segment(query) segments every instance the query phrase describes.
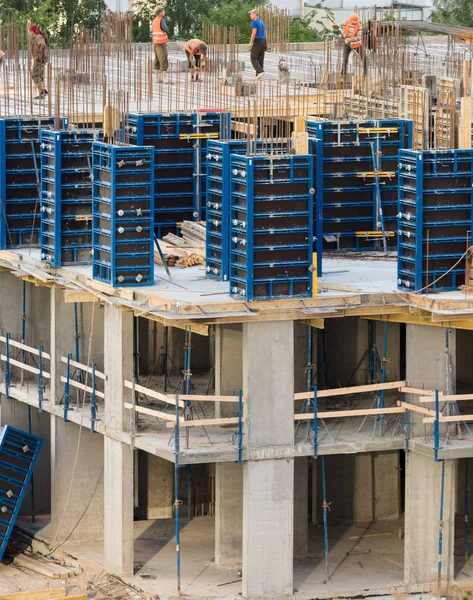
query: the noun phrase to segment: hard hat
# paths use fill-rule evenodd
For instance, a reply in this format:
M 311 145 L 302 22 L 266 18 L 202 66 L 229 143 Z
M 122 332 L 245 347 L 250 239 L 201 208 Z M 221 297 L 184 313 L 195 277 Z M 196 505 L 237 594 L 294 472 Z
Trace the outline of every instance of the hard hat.
M 358 14 L 354 12 L 350 15 L 349 20 L 354 21 L 358 21 L 359 19 Z

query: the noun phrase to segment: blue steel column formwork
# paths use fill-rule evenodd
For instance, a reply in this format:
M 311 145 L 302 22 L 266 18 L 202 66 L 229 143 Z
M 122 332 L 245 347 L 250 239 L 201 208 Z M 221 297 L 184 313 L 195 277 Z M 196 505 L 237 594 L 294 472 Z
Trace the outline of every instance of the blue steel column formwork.
M 89 264 L 93 261 L 91 257 L 92 243 L 92 174 L 91 170 L 92 154 L 92 142 L 100 136 L 100 132 L 88 131 L 64 131 L 40 131 L 41 163 L 41 258 L 54 267 L 70 264 Z
M 0 561 L 3 557 L 10 537 L 24 498 L 28 490 L 29 483 L 43 442 L 41 438 L 6 425 L 0 432 Z
M 311 148 L 316 157 L 315 162 L 316 200 L 318 206 L 322 207 L 323 221 L 324 251 L 337 250 L 373 250 L 383 244 L 380 240 L 356 236 L 357 232 L 386 231 L 397 232 L 397 202 L 398 150 L 412 147 L 412 120 L 384 120 L 369 120 L 361 122 L 307 122 L 307 130 L 312 139 Z M 396 235 L 387 238 L 387 246 L 396 246 Z M 378 209 L 380 204 L 382 212 L 381 219 Z
M 116 146 L 100 142 L 94 142 L 92 149 L 93 187 L 93 278 L 108 283 L 115 287 L 129 287 L 154 285 L 153 180 L 154 148 L 125 145 Z
M 231 154 L 230 201 L 230 292 L 232 296 L 248 300 L 283 297 L 308 297 L 312 295 L 312 265 L 314 245 L 313 227 L 314 223 L 313 212 L 313 155 L 241 156 Z M 315 248 L 321 243 L 318 239 Z
M 53 129 L 54 117 L 36 117 L 10 118 L 0 119 L 0 249 L 39 245 L 40 225 L 40 152 L 39 143 L 40 129 Z
M 441 291 L 454 290 L 464 283 L 465 269 L 461 259 L 471 241 L 471 233 L 473 226 L 473 150 L 416 151 L 403 150 L 399 152 L 399 185 L 398 276 L 398 288 L 408 291 Z

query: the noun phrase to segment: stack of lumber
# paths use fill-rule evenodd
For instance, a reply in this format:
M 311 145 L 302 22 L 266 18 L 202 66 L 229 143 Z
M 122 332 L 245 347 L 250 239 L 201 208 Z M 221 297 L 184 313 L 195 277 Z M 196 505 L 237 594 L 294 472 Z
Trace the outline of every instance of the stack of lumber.
M 158 242 L 168 266 L 172 266 L 180 268 L 185 268 L 197 265 L 201 265 L 205 264 L 205 247 L 206 231 L 205 224 L 187 221 L 183 221 L 180 227 L 182 238 L 171 233 L 166 235 Z M 162 266 L 162 260 L 156 248 L 155 253 L 155 263 Z
M 63 566 L 52 560 L 44 557 L 34 552 L 25 552 L 14 557 L 13 564 L 16 566 L 33 571 L 44 576 L 54 579 L 63 579 L 79 575 L 82 571 L 79 565 L 73 567 Z

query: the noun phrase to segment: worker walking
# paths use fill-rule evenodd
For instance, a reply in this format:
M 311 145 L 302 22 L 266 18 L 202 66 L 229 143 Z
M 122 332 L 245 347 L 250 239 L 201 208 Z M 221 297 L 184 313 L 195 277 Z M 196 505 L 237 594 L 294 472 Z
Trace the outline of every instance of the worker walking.
M 30 25 L 28 28 L 28 35 L 33 38 L 32 52 L 33 56 L 33 61 L 31 77 L 38 90 L 38 95 L 33 99 L 40 100 L 46 97 L 48 93 L 44 86 L 44 70 L 49 58 L 49 41 L 37 25 Z
M 184 48 L 186 53 L 189 68 L 192 70 L 192 79 L 194 79 L 194 72 L 195 70 L 195 80 L 199 81 L 199 71 L 205 67 L 205 58 L 207 54 L 207 44 L 201 40 L 197 39 L 191 39 L 186 43 Z
M 346 73 L 350 54 L 353 50 L 357 52 L 363 64 L 363 73 L 366 74 L 366 63 L 362 37 L 363 33 L 361 23 L 357 14 L 352 12 L 348 20 L 339 24 L 333 23 L 332 27 L 335 29 L 341 30 L 344 41 L 342 72 L 343 77 Z
M 169 30 L 164 18 L 165 13 L 164 8 L 159 7 L 156 16 L 152 22 L 152 33 L 154 49 L 154 71 L 158 82 L 167 83 L 168 59 L 168 51 L 167 46 Z
M 255 80 L 258 80 L 264 76 L 264 59 L 267 46 L 267 42 L 266 27 L 263 21 L 259 17 L 259 13 L 256 8 L 249 12 L 252 22 L 252 29 L 249 47 L 251 62 L 256 72 Z

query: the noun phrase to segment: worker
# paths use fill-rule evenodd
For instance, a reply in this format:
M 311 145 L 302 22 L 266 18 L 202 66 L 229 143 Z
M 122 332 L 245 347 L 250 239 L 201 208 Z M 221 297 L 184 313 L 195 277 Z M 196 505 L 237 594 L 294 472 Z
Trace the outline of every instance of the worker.
M 249 47 L 251 62 L 256 72 L 255 79 L 256 81 L 264 76 L 264 59 L 267 46 L 267 40 L 266 27 L 263 21 L 259 17 L 259 11 L 255 8 L 249 12 L 252 23 L 252 29 Z
M 38 90 L 38 95 L 33 99 L 38 100 L 44 99 L 48 95 L 48 91 L 44 88 L 44 70 L 49 58 L 49 41 L 37 25 L 33 24 L 28 27 L 28 35 L 33 38 L 32 51 L 33 61 L 31 77 Z
M 190 39 L 185 45 L 185 50 L 188 62 L 189 69 L 193 70 L 192 71 L 192 79 L 194 79 L 194 75 L 193 71 L 195 71 L 195 80 L 198 81 L 199 79 L 199 71 L 205 67 L 205 58 L 207 54 L 207 44 L 201 40 L 197 39 Z
M 360 58 L 363 64 L 363 72 L 366 73 L 366 64 L 364 51 L 362 43 L 362 26 L 358 16 L 356 13 L 352 13 L 347 21 L 343 22 L 340 24 L 333 23 L 332 27 L 337 30 L 341 30 L 344 41 L 343 59 L 342 68 L 342 76 L 346 75 L 350 53 L 354 50 Z
M 156 16 L 152 22 L 152 32 L 154 51 L 154 71 L 158 82 L 168 83 L 167 75 L 168 67 L 168 51 L 167 46 L 169 30 L 164 18 L 165 14 L 164 8 L 159 7 Z

